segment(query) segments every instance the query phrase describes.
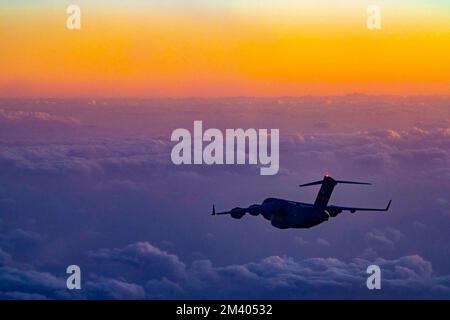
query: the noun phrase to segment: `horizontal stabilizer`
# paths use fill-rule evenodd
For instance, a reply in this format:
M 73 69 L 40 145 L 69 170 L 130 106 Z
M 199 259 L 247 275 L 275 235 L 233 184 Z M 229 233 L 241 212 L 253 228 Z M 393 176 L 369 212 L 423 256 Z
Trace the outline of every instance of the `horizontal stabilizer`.
M 367 185 L 371 185 L 371 183 L 363 182 L 347 181 L 340 180 L 336 180 L 336 183 L 351 184 Z
M 323 182 L 329 182 L 335 185 L 339 183 L 342 184 L 350 184 L 367 185 L 371 185 L 371 183 L 365 182 L 350 181 L 342 180 L 335 180 L 329 176 L 325 176 L 323 180 L 311 182 L 309 183 L 298 185 L 301 187 L 311 186 L 316 185 L 321 185 L 325 183 Z
M 371 185 L 366 182 L 361 182 L 341 180 L 334 180 L 330 175 L 325 175 L 322 181 L 316 181 L 300 185 L 300 187 L 303 187 L 317 185 L 321 185 L 321 187 L 314 203 L 314 208 L 319 209 L 324 209 L 327 205 L 332 193 L 335 186 L 340 183 L 345 184 Z
M 319 180 L 321 181 L 317 181 L 304 184 L 300 185 L 300 187 L 310 186 L 315 185 L 321 185 L 323 182 L 323 180 Z

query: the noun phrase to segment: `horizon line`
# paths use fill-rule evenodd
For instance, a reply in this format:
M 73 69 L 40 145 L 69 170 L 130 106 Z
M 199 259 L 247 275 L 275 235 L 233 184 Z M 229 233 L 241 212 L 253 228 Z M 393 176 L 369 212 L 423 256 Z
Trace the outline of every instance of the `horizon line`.
M 416 98 L 425 97 L 435 97 L 450 98 L 450 94 L 414 94 L 410 95 L 394 94 L 372 94 L 355 92 L 355 93 L 338 94 L 330 95 L 318 95 L 314 94 L 296 95 L 286 95 L 264 96 L 245 95 L 227 96 L 175 96 L 148 97 L 136 96 L 82 96 L 78 97 L 72 96 L 65 97 L 59 96 L 0 96 L 0 100 L 37 100 L 41 99 L 60 100 L 88 100 L 92 99 L 109 100 L 122 100 L 126 99 L 133 100 L 187 100 L 191 99 L 206 100 L 233 99 L 246 98 L 266 99 L 295 98 L 322 98 L 327 97 L 331 98 L 342 97 L 355 96 L 378 97 Z

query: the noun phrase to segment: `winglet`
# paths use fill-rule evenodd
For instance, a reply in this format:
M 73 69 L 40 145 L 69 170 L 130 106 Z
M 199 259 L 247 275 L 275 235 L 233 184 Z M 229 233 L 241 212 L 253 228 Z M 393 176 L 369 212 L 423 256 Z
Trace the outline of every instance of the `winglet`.
M 212 209 L 212 214 L 210 215 L 216 215 L 215 207 L 214 203 Z
M 385 211 L 388 211 L 390 207 L 392 201 L 391 199 L 388 203 L 386 208 Z

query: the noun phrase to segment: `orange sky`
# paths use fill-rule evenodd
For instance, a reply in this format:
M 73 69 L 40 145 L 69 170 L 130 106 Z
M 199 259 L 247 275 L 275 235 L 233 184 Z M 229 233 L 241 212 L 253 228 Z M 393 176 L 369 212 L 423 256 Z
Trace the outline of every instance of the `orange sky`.
M 450 94 L 450 11 L 431 8 L 391 6 L 382 7 L 382 29 L 370 31 L 366 27 L 366 4 L 353 4 L 347 8 L 319 7 L 312 5 L 292 8 L 274 5 L 269 1 L 268 6 L 250 7 L 235 6 L 231 9 L 193 10 L 170 8 L 109 6 L 99 4 L 82 6 L 82 30 L 68 31 L 65 26 L 66 15 L 64 5 L 3 7 L 0 16 L 0 96 L 58 97 L 103 96 L 143 97 L 222 96 L 251 95 L 256 96 L 301 95 L 307 94 L 330 95 L 357 92 L 372 94 Z

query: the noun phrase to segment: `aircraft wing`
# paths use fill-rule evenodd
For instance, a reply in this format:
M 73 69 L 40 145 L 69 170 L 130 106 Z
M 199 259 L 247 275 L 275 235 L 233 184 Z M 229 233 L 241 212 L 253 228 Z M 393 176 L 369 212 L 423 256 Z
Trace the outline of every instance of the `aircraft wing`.
M 218 215 L 235 214 L 244 214 L 245 212 L 245 210 L 243 209 L 237 209 L 239 210 L 234 209 L 230 211 L 218 212 L 216 212 L 215 207 L 215 205 L 213 205 L 212 211 L 211 215 Z
M 388 211 L 390 207 L 391 203 L 391 199 L 387 204 L 386 208 L 366 208 L 352 207 L 348 207 L 331 205 L 326 207 L 326 209 L 331 209 L 329 210 L 337 209 L 343 211 L 349 211 L 353 213 L 353 212 L 360 211 Z
M 212 214 L 210 215 L 221 215 L 230 214 L 233 212 L 229 211 L 221 212 L 216 212 L 215 210 L 215 206 L 213 206 Z

